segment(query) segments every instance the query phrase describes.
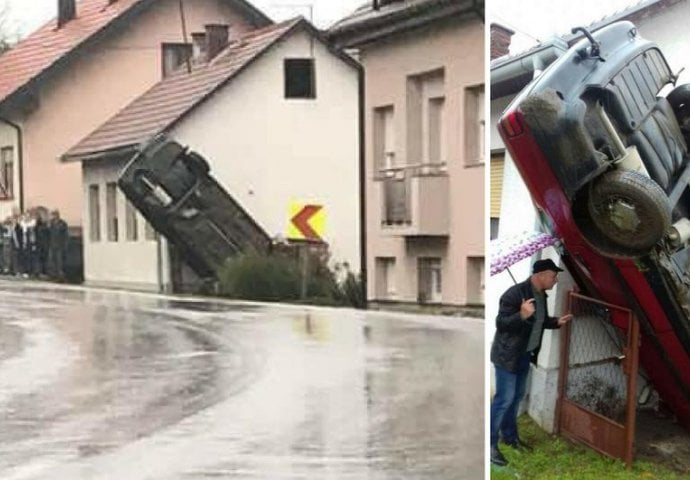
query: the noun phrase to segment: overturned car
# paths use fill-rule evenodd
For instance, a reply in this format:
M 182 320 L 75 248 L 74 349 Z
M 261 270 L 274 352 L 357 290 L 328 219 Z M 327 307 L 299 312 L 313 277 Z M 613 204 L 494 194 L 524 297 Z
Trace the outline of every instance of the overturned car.
M 578 285 L 589 295 L 634 310 L 644 334 L 640 349 L 640 360 L 659 393 L 685 425 L 690 428 L 690 208 L 690 154 L 690 85 L 676 85 L 677 79 L 657 45 L 640 37 L 632 22 L 617 22 L 592 34 L 580 28 L 585 37 L 558 59 L 516 97 L 499 120 L 499 131 L 548 229 L 563 242 L 563 259 Z
M 271 250 L 271 239 L 249 214 L 223 188 L 209 173 L 209 165 L 202 156 L 163 136 L 159 136 L 144 146 L 131 160 L 120 174 L 118 185 L 128 199 L 157 231 L 164 235 L 178 250 L 180 255 L 201 278 L 215 278 L 227 259 L 240 253 L 255 252 L 265 254 Z

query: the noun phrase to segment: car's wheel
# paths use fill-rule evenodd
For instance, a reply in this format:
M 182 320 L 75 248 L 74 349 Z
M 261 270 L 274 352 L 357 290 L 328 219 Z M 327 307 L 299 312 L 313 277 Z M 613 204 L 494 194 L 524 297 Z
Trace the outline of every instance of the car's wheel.
M 198 174 L 206 174 L 210 171 L 210 167 L 207 161 L 200 155 L 192 151 L 187 154 L 184 158 L 186 163 L 192 170 Z
M 666 195 L 659 185 L 649 178 L 637 172 L 624 170 L 617 170 L 599 177 L 589 188 L 586 198 L 586 212 L 580 212 L 578 224 L 583 234 L 590 244 L 604 255 L 615 257 L 635 257 L 647 254 L 665 235 L 671 224 L 671 209 Z

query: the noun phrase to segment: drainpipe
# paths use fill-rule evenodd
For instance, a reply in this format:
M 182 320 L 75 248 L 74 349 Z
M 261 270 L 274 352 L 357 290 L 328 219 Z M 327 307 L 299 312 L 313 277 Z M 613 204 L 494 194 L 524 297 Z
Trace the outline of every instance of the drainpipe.
M 533 79 L 536 79 L 543 71 L 545 67 L 545 65 L 543 59 L 539 56 L 534 56 L 532 60 L 533 75 Z
M 365 72 L 363 66 L 360 65 L 358 69 L 358 92 L 359 98 L 358 107 L 359 139 L 359 185 L 360 207 L 360 275 L 364 298 L 364 309 L 368 308 L 368 289 L 367 285 L 368 281 L 367 268 L 367 230 L 366 203 L 367 199 L 366 194 L 367 186 L 366 161 L 365 157 L 366 147 L 365 143 L 366 139 L 365 130 Z
M 23 139 L 22 130 L 20 126 L 4 117 L 0 116 L 0 121 L 15 129 L 17 137 L 17 164 L 19 184 L 18 196 L 20 213 L 24 213 L 24 199 L 23 176 Z

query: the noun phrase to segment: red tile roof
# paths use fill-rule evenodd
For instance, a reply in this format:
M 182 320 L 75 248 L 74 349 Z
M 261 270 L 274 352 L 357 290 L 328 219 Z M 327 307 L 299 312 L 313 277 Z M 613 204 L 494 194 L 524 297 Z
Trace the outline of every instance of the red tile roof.
M 135 14 L 154 2 L 156 0 L 119 0 L 112 2 L 105 0 L 81 0 L 77 2 L 76 17 L 57 29 L 57 19 L 52 20 L 23 40 L 11 49 L 0 56 L 0 104 L 25 85 L 65 59 L 67 55 L 76 51 L 99 33 L 105 31 L 117 20 L 125 22 L 127 14 Z M 271 24 L 271 20 L 245 0 L 235 0 L 234 5 L 261 26 Z
M 135 4 L 148 2 L 148 0 L 119 0 L 111 4 L 106 0 L 83 0 L 77 3 L 77 16 L 58 29 L 55 18 L 36 31 L 0 57 L 0 103 L 39 74 L 47 69 L 76 47 L 128 10 Z
M 237 74 L 284 35 L 300 24 L 307 24 L 303 19 L 296 19 L 256 30 L 233 42 L 209 62 L 194 64 L 190 74 L 184 66 L 154 86 L 69 150 L 62 158 L 68 160 L 137 145 L 168 128 Z

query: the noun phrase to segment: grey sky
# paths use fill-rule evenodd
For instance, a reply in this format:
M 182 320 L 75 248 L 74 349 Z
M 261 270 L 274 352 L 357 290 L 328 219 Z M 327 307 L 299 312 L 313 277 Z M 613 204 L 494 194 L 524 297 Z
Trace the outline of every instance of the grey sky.
M 516 31 L 511 47 L 511 53 L 515 53 L 526 49 L 535 44 L 537 39 L 543 41 L 554 35 L 558 35 L 568 33 L 572 27 L 586 25 L 625 8 L 640 2 L 640 0 L 533 0 L 526 1 L 505 0 L 488 0 L 487 3 L 492 22 L 501 24 Z
M 340 18 L 350 13 L 365 2 L 365 0 L 250 0 L 254 5 L 275 20 L 280 20 L 299 15 L 309 17 L 309 5 L 313 5 L 313 20 L 318 27 L 325 28 Z M 24 34 L 31 32 L 56 15 L 57 5 L 57 0 L 0 0 L 0 5 L 5 3 L 9 10 L 10 20 L 14 29 Z

